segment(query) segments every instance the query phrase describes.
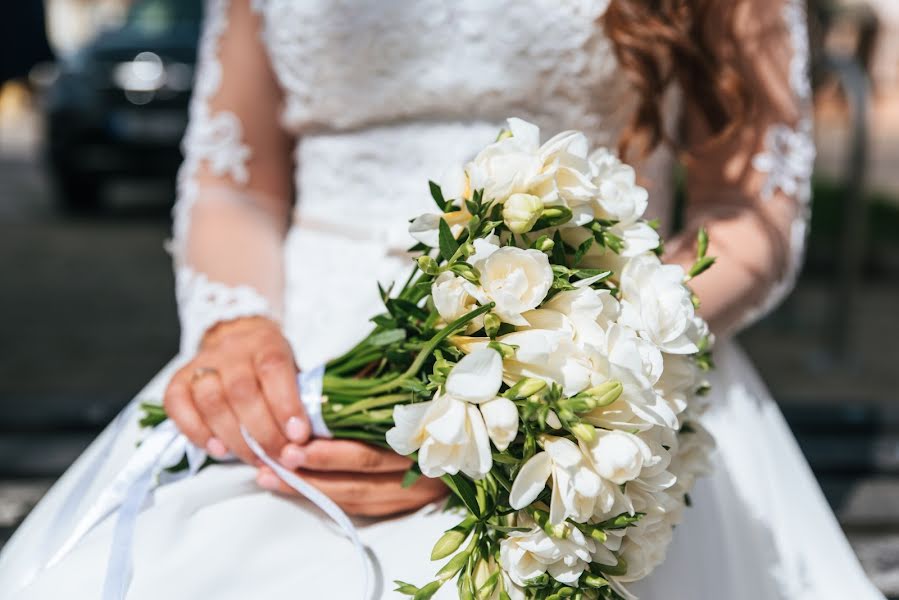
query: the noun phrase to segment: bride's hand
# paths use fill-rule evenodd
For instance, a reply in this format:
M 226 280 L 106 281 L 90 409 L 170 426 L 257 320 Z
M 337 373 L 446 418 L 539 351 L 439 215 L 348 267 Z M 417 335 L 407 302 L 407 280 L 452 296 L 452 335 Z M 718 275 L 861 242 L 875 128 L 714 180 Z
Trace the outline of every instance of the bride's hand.
M 445 495 L 446 488 L 440 480 L 422 477 L 409 488 L 402 488 L 403 475 L 412 464 L 409 459 L 393 452 L 355 441 L 314 439 L 304 446 L 289 444 L 281 451 L 279 463 L 295 471 L 305 480 L 327 495 L 349 514 L 360 516 L 383 516 L 417 509 Z M 256 482 L 263 488 L 288 494 L 297 494 L 294 490 L 282 482 L 269 467 L 260 467 Z
M 247 463 L 258 464 L 255 456 L 243 440 L 240 430 L 242 424 L 270 455 L 278 456 L 289 441 L 301 444 L 309 440 L 310 428 L 299 398 L 296 376 L 297 371 L 291 347 L 274 321 L 260 317 L 247 317 L 221 323 L 207 332 L 197 355 L 172 378 L 164 397 L 165 410 L 192 443 L 207 450 L 215 458 L 224 458 L 229 451 Z

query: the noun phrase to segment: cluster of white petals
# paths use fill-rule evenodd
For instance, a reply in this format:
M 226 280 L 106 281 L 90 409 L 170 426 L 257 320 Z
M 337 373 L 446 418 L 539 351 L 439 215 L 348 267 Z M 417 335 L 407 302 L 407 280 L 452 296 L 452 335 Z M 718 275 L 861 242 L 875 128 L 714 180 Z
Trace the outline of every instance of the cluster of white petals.
M 460 472 L 479 480 L 493 468 L 492 452 L 503 452 L 520 435 L 519 405 L 499 395 L 503 385 L 511 387 L 525 379 L 544 381 L 565 399 L 586 397 L 614 383 L 621 392 L 607 402 L 591 404 L 575 417 L 549 410 L 536 449 L 514 473 L 509 499 L 517 524 L 530 529 L 510 532 L 500 540 L 500 564 L 508 585 L 517 589 L 545 573 L 563 584 L 576 583 L 591 563 L 610 566 L 627 564 L 626 574 L 607 577 L 618 594 L 629 597 L 620 584 L 644 578 L 663 560 L 674 527 L 682 518 L 687 495 L 697 477 L 708 471 L 713 440 L 699 422 L 703 407 L 697 392 L 702 383 L 696 357 L 712 343 L 707 324 L 697 315 L 683 268 L 663 263 L 656 254 L 661 239 L 644 217 L 649 198 L 633 170 L 605 148 L 591 152 L 585 134 L 566 131 L 541 144 L 539 128 L 520 119 L 509 119 L 507 131 L 462 168 L 455 169 L 440 183 L 447 211 L 415 218 L 409 232 L 430 248 L 439 248 L 441 221 L 458 237 L 477 212 L 478 201 L 490 203 L 502 217 L 502 232 L 470 240 L 464 255 L 469 274 L 448 269 L 437 273 L 430 288 L 433 305 L 444 325 L 461 318 L 478 308 L 492 303 L 490 317 L 505 325 L 484 336 L 485 315 L 473 320 L 452 342 L 465 353 L 431 401 L 395 407 L 395 425 L 386 438 L 401 455 L 417 451 L 422 473 L 431 477 Z M 586 273 L 560 285 L 547 249 L 534 242 L 540 236 L 579 250 L 575 264 Z M 565 536 L 533 523 L 534 507 L 548 511 L 548 524 L 565 530 Z M 583 532 L 623 517 L 626 524 L 607 528 L 604 536 L 590 537 Z M 611 271 L 598 276 L 586 269 Z M 595 283 L 608 275 L 608 285 Z
M 418 451 L 418 461 L 423 475 L 436 478 L 446 474 L 464 473 L 473 479 L 481 479 L 492 467 L 491 440 L 499 451 L 505 450 L 518 433 L 519 419 L 517 409 L 510 400 L 497 396 L 502 383 L 502 360 L 496 351 L 486 348 L 467 355 L 457 363 L 448 377 L 443 394 L 430 401 L 414 404 L 399 404 L 394 409 L 395 426 L 386 433 L 387 442 L 398 454 L 405 455 Z

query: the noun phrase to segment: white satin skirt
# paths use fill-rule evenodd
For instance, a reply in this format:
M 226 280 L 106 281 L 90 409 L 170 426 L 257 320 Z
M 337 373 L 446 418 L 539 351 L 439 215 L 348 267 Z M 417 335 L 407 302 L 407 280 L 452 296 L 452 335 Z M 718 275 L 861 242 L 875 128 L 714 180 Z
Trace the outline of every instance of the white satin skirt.
M 704 422 L 718 442 L 714 474 L 699 481 L 684 522 L 678 526 L 666 562 L 647 579 L 630 586 L 644 600 L 884 600 L 863 573 L 782 416 L 738 346 L 725 342 L 717 350 L 712 403 Z M 326 517 L 305 501 L 273 494 L 255 487 L 252 467 L 235 464 L 205 468 L 197 475 L 157 489 L 141 513 L 135 530 L 130 600 L 197 600 L 251 600 L 280 597 L 350 599 L 362 598 L 362 572 L 352 545 Z M 12 600 L 95 600 L 100 597 L 110 550 L 114 518 L 108 518 L 87 535 L 64 559 L 48 569 L 43 566 L 67 532 L 53 529 L 61 504 L 112 434 L 108 429 L 50 490 L 0 554 L 0 596 Z M 429 562 L 430 549 L 441 533 L 460 519 L 435 505 L 391 519 L 355 519 L 375 565 L 378 598 L 405 598 L 392 591 L 394 579 L 422 584 L 431 580 L 440 565 Z M 80 503 L 81 512 L 132 452 L 139 431 L 132 422 L 113 441 L 109 459 Z M 158 399 L 175 362 L 155 377 L 138 399 Z M 455 588 L 449 583 L 436 598 L 455 598 Z

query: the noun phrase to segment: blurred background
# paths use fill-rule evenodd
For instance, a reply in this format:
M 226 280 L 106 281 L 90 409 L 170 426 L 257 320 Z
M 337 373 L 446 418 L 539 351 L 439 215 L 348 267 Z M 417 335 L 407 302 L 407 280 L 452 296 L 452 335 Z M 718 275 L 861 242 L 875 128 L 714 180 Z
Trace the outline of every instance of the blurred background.
M 178 333 L 170 261 L 164 250 L 190 90 L 201 14 L 201 0 L 30 0 L 5 5 L 0 33 L 0 546 L 58 475 L 74 460 L 107 421 L 177 352 Z M 831 503 L 871 578 L 891 597 L 899 598 L 899 163 L 899 3 L 894 0 L 813 0 L 810 5 L 819 155 L 814 184 L 814 216 L 805 268 L 797 289 L 778 311 L 742 334 L 743 342 L 784 410 Z

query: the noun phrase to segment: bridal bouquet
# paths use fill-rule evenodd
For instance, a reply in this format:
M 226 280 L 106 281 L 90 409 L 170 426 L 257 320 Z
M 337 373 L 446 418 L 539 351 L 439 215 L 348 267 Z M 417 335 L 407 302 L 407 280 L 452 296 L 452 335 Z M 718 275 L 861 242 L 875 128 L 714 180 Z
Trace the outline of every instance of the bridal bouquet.
M 432 581 L 417 585 L 397 581 L 399 592 L 424 600 L 454 578 L 461 599 L 631 598 L 624 584 L 646 577 L 662 560 L 695 478 L 705 470 L 713 442 L 697 421 L 706 387 L 700 374 L 710 366 L 708 326 L 695 314 L 696 301 L 686 283 L 713 264 L 701 231 L 697 259 L 690 271 L 660 262 L 661 244 L 653 223 L 643 220 L 648 192 L 636 184 L 634 170 L 603 148 L 590 153 L 583 133 L 563 132 L 541 145 L 537 126 L 511 118 L 505 131 L 467 165 L 429 187 L 438 211 L 415 218 L 409 227 L 420 255 L 412 275 L 399 287 L 381 290 L 386 311 L 374 318 L 374 330 L 351 350 L 327 364 L 323 378 L 322 416 L 334 437 L 362 440 L 390 448 L 417 461 L 405 480 L 411 484 L 418 476 L 441 478 L 452 492 L 450 503 L 466 515 L 436 542 L 430 558 L 444 562 Z

